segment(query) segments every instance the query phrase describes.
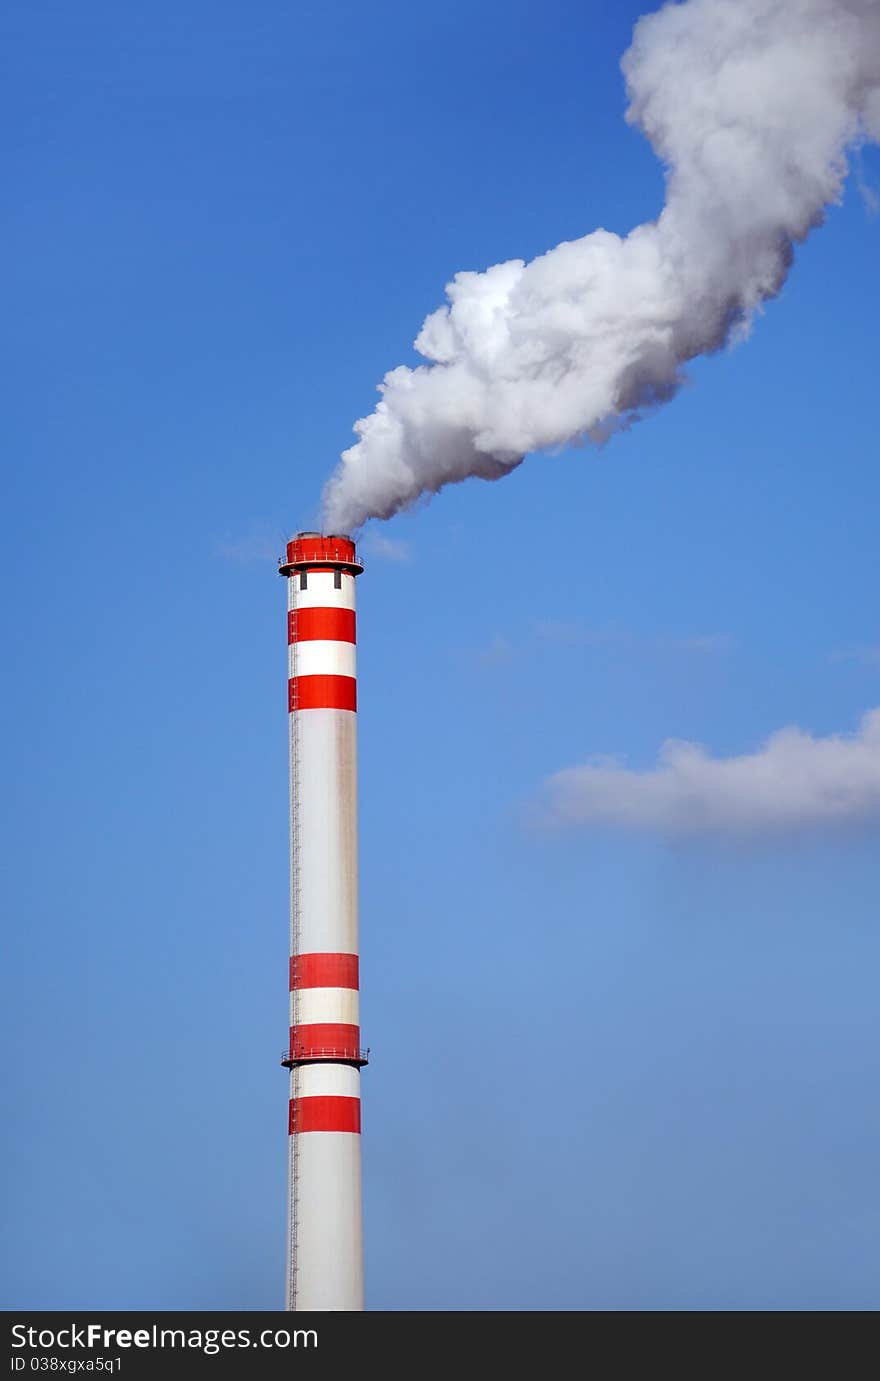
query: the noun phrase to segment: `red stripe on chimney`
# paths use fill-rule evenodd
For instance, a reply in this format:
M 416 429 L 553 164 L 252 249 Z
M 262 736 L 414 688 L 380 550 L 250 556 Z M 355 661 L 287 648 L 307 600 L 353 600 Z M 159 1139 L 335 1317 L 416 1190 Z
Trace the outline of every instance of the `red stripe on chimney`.
M 326 607 L 307 607 L 288 611 L 288 644 L 309 640 L 337 640 L 356 643 L 356 618 L 354 610 L 344 608 Z
M 360 1058 L 360 1026 L 347 1023 L 304 1023 L 290 1028 L 290 1056 L 294 1059 L 320 1058 L 346 1060 Z
M 329 674 L 317 674 L 289 678 L 288 686 L 288 707 L 290 712 L 320 708 L 329 708 L 356 711 L 356 680 L 352 677 Z
M 291 1099 L 289 1103 L 289 1134 L 309 1132 L 340 1132 L 361 1133 L 360 1099 L 355 1097 L 322 1095 Z
M 359 986 L 359 964 L 358 955 L 346 953 L 305 953 L 290 957 L 290 990 L 323 987 L 337 987 L 357 990 Z

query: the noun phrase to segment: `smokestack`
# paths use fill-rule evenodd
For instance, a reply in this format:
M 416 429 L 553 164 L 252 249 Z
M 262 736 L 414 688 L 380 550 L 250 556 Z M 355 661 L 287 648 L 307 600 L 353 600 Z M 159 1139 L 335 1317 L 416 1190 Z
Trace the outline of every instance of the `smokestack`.
M 287 1310 L 356 1311 L 363 1310 L 363 1272 L 360 1119 L 360 1069 L 367 1061 L 360 1047 L 358 1000 L 355 606 L 355 578 L 363 569 L 350 538 L 305 532 L 290 542 L 280 572 L 288 582 L 290 809 L 290 1044 L 281 1061 L 290 1070 Z

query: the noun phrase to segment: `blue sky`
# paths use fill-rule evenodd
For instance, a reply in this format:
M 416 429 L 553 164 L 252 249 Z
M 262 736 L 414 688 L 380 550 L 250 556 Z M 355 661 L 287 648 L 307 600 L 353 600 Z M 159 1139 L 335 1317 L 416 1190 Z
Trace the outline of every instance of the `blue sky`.
M 600 225 L 623 232 L 660 211 L 663 175 L 648 145 L 625 122 L 619 62 L 640 4 L 453 0 L 438 12 L 401 4 L 156 3 L 146 12 L 88 0 L 77 7 L 12 1 L 2 19 L 7 298 L 3 332 L 6 409 L 5 641 L 7 964 L 4 1177 L 12 1188 L 2 1294 L 6 1308 L 275 1309 L 282 1301 L 287 1089 L 277 1060 L 287 1032 L 285 593 L 272 565 L 287 533 L 314 523 L 321 486 L 386 368 L 412 359 L 411 340 L 454 271 L 532 255 Z M 837 831 L 701 838 L 535 825 L 535 804 L 549 775 L 602 754 L 648 769 L 669 736 L 702 742 L 717 757 L 750 752 L 788 723 L 822 736 L 850 732 L 880 698 L 876 520 L 876 220 L 853 182 L 742 349 L 698 363 L 678 400 L 604 449 L 533 458 L 500 484 L 471 481 L 364 537 L 367 571 L 359 582 L 363 1032 L 374 1053 L 364 1084 L 368 1306 L 374 1309 L 868 1309 L 879 1302 L 877 838 L 870 819 Z M 867 151 L 862 176 L 880 185 L 880 158 Z M 391 560 L 377 537 L 404 545 Z

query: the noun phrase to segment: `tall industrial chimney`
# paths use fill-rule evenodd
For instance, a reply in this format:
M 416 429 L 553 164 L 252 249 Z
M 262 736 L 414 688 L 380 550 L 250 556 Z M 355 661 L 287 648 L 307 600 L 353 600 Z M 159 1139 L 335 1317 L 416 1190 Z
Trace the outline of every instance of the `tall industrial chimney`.
M 367 1059 L 360 1047 L 358 953 L 356 763 L 355 579 L 363 571 L 351 539 L 305 532 L 290 542 L 279 570 L 288 582 L 290 805 L 290 1044 L 281 1061 L 290 1070 L 287 1310 L 356 1311 L 363 1310 L 363 1271 L 359 1071 Z

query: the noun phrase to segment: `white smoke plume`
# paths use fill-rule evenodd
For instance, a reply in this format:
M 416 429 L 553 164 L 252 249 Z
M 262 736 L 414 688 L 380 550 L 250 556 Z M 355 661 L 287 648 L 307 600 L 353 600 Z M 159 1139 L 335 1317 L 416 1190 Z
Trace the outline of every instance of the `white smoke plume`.
M 421 496 L 473 475 L 494 480 L 510 472 L 528 452 L 584 438 L 600 441 L 677 392 L 685 362 L 745 333 L 759 305 L 779 291 L 791 265 L 793 247 L 821 222 L 825 207 L 839 200 L 848 169 L 847 150 L 880 139 L 880 0 L 685 0 L 641 19 L 622 64 L 630 102 L 626 119 L 644 132 L 666 167 L 667 198 L 659 220 L 637 227 L 625 239 L 601 229 L 551 250 L 528 264 L 516 259 L 479 272 L 459 272 L 446 290 L 450 303 L 427 317 L 414 344 L 429 364 L 394 369 L 385 376 L 376 410 L 354 425 L 360 440 L 345 452 L 323 495 L 326 531 L 350 531 L 372 517 L 386 518 Z
M 559 772 L 546 782 L 544 822 L 561 825 L 600 825 L 672 835 L 688 834 L 749 835 L 880 823 L 880 708 L 866 713 L 856 734 L 815 737 L 793 726 L 773 734 L 757 752 L 731 758 L 713 758 L 699 744 L 671 739 L 661 747 L 656 766 L 646 771 L 632 770 L 612 760 L 599 760 Z

